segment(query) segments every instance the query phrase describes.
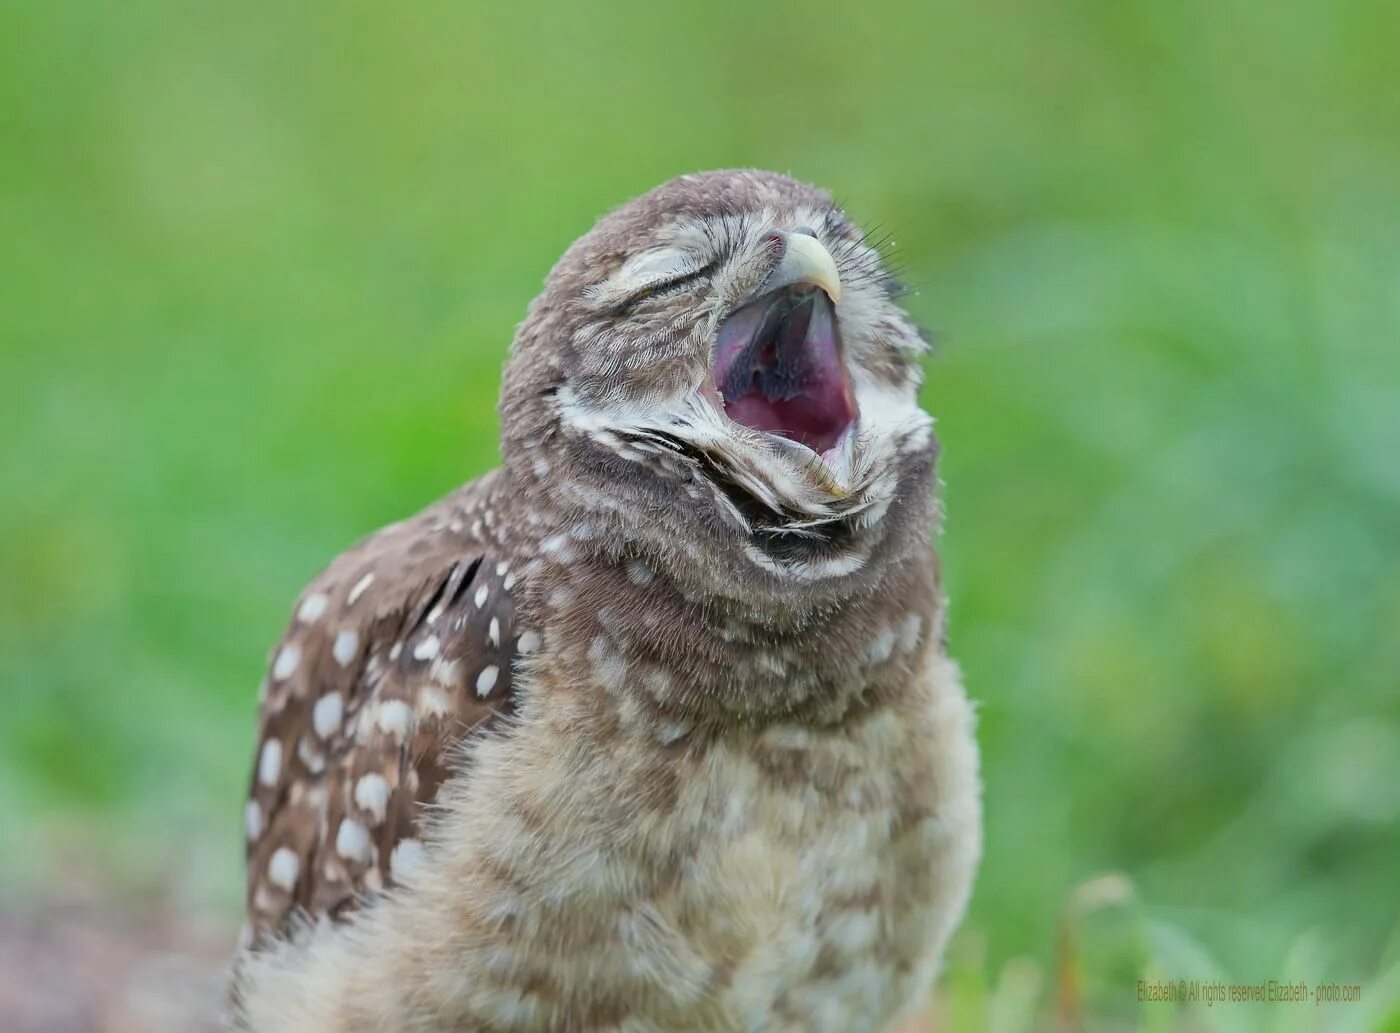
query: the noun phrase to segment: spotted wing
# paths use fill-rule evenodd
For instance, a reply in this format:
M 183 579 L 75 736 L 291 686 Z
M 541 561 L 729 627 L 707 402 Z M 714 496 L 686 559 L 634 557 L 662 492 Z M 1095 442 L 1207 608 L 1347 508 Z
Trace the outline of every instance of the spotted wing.
M 452 769 L 453 745 L 511 709 L 511 665 L 520 647 L 513 595 L 516 577 L 473 513 L 480 509 L 471 485 L 418 517 L 380 532 L 336 560 L 301 596 L 289 629 L 273 653 L 260 707 L 259 740 L 246 810 L 248 918 L 253 934 L 275 933 L 295 910 L 337 916 L 358 904 L 363 895 L 392 884 L 419 856 L 424 809 Z

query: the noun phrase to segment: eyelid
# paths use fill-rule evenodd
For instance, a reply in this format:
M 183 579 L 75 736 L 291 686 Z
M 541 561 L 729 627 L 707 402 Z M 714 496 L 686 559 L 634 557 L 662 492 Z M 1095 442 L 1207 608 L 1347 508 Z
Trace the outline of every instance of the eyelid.
M 623 265 L 620 278 L 625 281 L 650 280 L 655 281 L 689 273 L 695 270 L 702 261 L 702 256 L 682 250 L 668 250 L 638 254 Z
M 692 260 L 688 268 L 683 266 L 627 289 L 625 294 L 618 302 L 618 308 L 625 308 L 660 290 L 683 285 L 708 273 L 713 269 L 716 263 L 712 261 L 700 264 Z

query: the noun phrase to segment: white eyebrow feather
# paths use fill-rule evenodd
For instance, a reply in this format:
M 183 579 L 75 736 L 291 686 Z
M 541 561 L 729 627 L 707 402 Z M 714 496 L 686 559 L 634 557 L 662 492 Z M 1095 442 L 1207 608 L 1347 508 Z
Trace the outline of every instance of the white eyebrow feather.
M 612 279 L 616 281 L 635 282 L 645 282 L 664 276 L 688 271 L 696 265 L 696 256 L 685 250 L 675 247 L 660 247 L 641 252 L 628 258 Z
M 616 272 L 601 282 L 584 289 L 585 296 L 604 305 L 613 304 L 635 292 L 698 271 L 703 267 L 704 259 L 700 254 L 685 248 L 670 246 L 662 246 L 649 249 L 629 257 Z

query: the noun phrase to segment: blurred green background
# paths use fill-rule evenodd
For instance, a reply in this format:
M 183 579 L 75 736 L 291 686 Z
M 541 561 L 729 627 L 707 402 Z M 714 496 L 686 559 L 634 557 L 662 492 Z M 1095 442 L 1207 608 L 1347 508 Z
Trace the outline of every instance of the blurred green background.
M 498 375 L 512 331 L 556 256 L 602 212 L 679 172 L 744 164 L 775 168 L 829 187 L 860 221 L 893 232 L 915 316 L 937 335 L 924 395 L 942 434 L 953 647 L 981 709 L 988 815 L 985 866 L 948 972 L 953 1029 L 1038 1027 L 1049 1010 L 1122 1029 L 1400 1029 L 1400 859 L 1400 7 L 1390 2 L 848 4 L 655 6 L 105 3 L 0 5 L 0 813 L 1 908 L 32 900 L 75 873 L 117 888 L 122 903 L 235 915 L 241 886 L 240 811 L 260 668 L 300 586 L 339 549 L 495 464 Z M 1302 1011 L 1144 1008 L 1132 996 L 1139 975 L 1283 978 L 1361 982 L 1362 1004 Z

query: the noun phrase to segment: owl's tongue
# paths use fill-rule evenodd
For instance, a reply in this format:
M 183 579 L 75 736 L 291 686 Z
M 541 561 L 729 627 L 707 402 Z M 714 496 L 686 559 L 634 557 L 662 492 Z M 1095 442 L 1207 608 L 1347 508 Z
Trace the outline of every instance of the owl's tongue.
M 820 455 L 833 448 L 856 417 L 856 407 L 842 353 L 832 302 L 822 290 L 808 289 L 796 293 L 781 292 L 758 299 L 734 311 L 719 330 L 715 351 L 715 381 L 723 398 L 727 415 L 740 424 L 799 442 Z

